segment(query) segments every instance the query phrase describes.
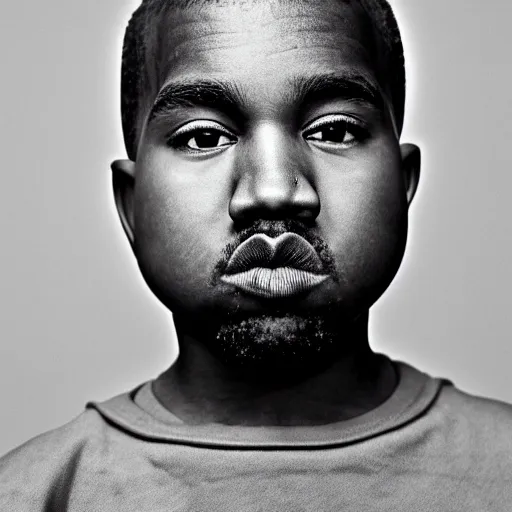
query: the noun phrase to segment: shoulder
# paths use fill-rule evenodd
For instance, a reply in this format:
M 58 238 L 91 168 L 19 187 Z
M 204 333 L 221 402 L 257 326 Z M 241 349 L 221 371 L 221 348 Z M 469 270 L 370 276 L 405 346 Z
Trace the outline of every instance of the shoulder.
M 494 463 L 504 458 L 510 468 L 512 459 L 512 405 L 501 401 L 472 395 L 461 390 L 448 383 L 441 388 L 436 404 L 429 413 L 431 417 L 446 439 L 465 449 L 470 453 L 479 453 L 489 459 L 494 457 Z
M 37 436 L 9 452 L 0 459 L 0 475 L 3 475 L 6 469 L 14 463 L 19 464 L 26 462 L 33 463 L 43 460 L 49 462 L 48 459 L 54 462 L 67 453 L 78 450 L 86 444 L 101 436 L 105 426 L 104 422 L 96 411 L 87 409 L 77 417 L 68 423 L 60 427 Z
M 56 429 L 40 435 L 34 438 L 3 456 L 0 460 L 0 510 L 20 510 L 19 506 L 28 506 L 24 510 L 53 510 L 56 490 L 62 489 L 63 483 L 70 480 L 75 472 L 84 451 L 91 453 L 100 452 L 107 436 L 109 427 L 95 410 L 88 409 L 79 416 L 70 422 Z M 39 503 L 41 507 L 34 509 L 27 504 Z
M 438 402 L 438 406 L 442 408 L 445 413 L 451 416 L 462 416 L 482 428 L 492 428 L 499 429 L 512 426 L 512 404 L 494 399 L 482 397 L 470 394 L 459 389 L 448 383 L 442 387 Z

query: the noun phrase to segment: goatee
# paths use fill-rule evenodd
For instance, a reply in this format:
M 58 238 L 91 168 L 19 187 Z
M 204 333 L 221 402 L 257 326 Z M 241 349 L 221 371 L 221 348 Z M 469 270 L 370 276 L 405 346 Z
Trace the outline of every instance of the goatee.
M 303 377 L 307 374 L 315 373 L 332 364 L 345 353 L 352 352 L 354 347 L 347 346 L 347 342 L 352 339 L 352 325 L 340 316 L 339 312 L 329 310 L 315 313 L 274 313 L 257 316 L 242 316 L 238 315 L 226 318 L 214 328 L 213 336 L 208 336 L 208 347 L 215 356 L 236 372 L 243 372 L 248 378 L 252 375 L 267 378 L 272 381 L 291 378 L 295 375 Z

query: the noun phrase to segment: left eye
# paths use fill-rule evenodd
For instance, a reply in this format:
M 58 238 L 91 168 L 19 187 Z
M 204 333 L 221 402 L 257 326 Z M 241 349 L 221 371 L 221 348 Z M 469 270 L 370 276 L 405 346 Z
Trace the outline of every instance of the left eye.
M 365 135 L 363 126 L 359 125 L 355 120 L 348 120 L 346 116 L 332 115 L 318 120 L 308 127 L 304 134 L 304 138 L 309 141 L 322 144 L 345 147 L 349 147 L 364 139 Z
M 325 142 L 338 143 L 343 143 L 348 144 L 355 141 L 355 136 L 350 131 L 350 127 L 347 122 L 338 122 L 325 125 L 321 127 L 317 130 L 311 133 L 311 131 L 306 137 L 307 139 Z

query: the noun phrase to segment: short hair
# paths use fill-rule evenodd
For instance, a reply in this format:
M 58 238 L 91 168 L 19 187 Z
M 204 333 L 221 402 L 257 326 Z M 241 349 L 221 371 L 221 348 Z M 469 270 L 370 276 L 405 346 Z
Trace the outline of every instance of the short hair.
M 128 157 L 132 160 L 136 159 L 138 141 L 145 111 L 150 105 L 143 104 L 151 90 L 160 86 L 155 83 L 155 74 L 148 70 L 151 58 L 155 61 L 160 58 L 159 51 L 161 33 L 160 28 L 165 19 L 164 14 L 171 8 L 186 8 L 191 6 L 204 4 L 211 0 L 142 0 L 141 4 L 133 14 L 129 22 L 125 33 L 122 56 L 121 83 L 121 110 L 123 134 Z M 356 0 L 366 13 L 380 41 L 387 82 L 390 88 L 391 102 L 393 106 L 397 128 L 400 133 L 403 124 L 405 101 L 405 67 L 403 46 L 398 25 L 392 9 L 387 0 Z M 158 70 L 158 63 L 153 61 L 153 65 Z M 154 94 L 159 92 L 155 89 Z

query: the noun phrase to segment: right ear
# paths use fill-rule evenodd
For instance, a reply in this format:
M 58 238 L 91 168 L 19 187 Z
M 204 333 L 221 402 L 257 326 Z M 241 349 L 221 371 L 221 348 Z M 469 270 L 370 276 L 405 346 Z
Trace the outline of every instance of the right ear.
M 116 206 L 121 223 L 125 233 L 132 247 L 134 243 L 134 196 L 135 174 L 135 163 L 131 160 L 123 159 L 121 160 L 116 160 L 111 164 L 114 196 Z

